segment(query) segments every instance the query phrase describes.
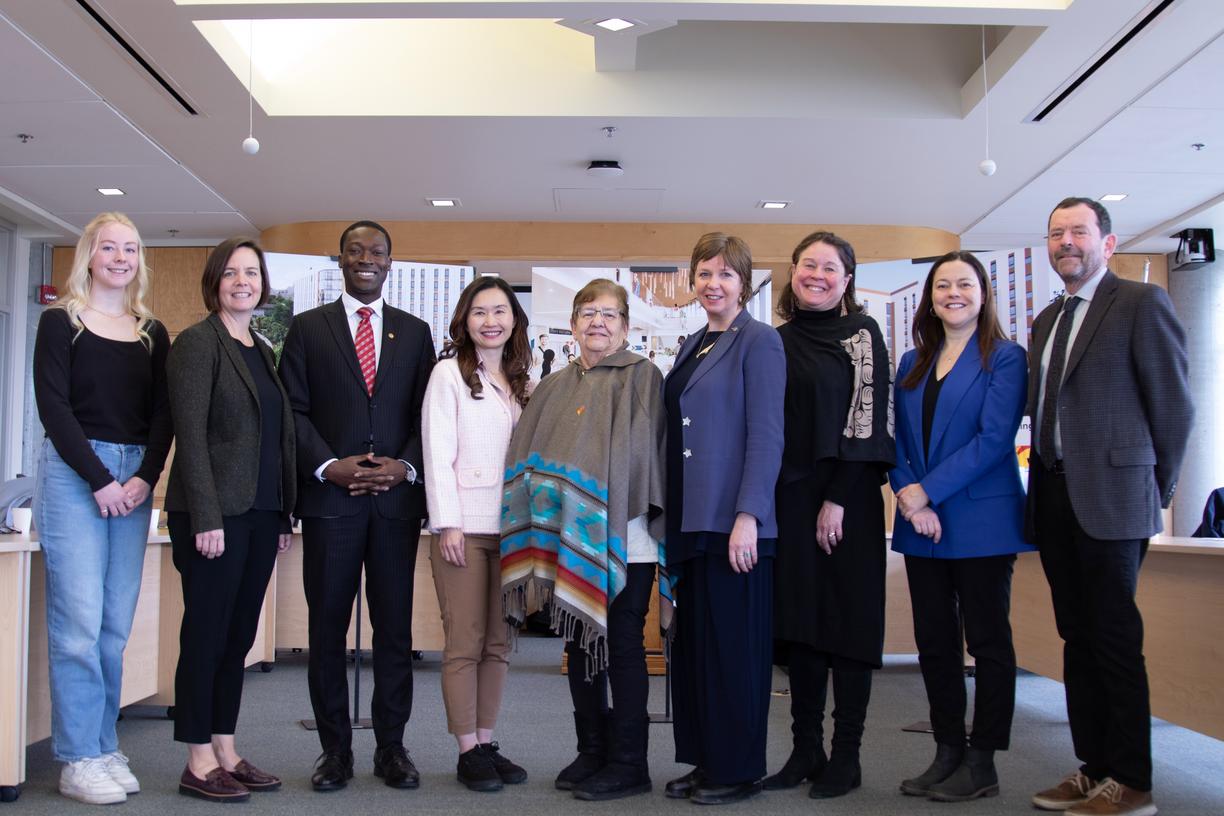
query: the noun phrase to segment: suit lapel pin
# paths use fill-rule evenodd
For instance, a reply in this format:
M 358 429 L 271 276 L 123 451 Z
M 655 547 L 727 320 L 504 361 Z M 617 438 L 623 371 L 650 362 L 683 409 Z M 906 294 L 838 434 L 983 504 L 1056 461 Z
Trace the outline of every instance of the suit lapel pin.
M 396 335 L 392 332 L 388 332 L 386 336 L 387 336 L 388 339 L 394 339 Z

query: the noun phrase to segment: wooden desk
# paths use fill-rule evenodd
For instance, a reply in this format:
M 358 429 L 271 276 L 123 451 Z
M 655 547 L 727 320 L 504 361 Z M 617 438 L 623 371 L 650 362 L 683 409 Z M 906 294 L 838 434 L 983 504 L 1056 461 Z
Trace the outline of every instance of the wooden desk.
M 292 549 L 279 556 L 277 570 L 272 582 L 275 591 L 276 611 L 273 623 L 275 647 L 282 649 L 306 649 L 308 645 L 308 612 L 304 595 L 301 535 L 295 534 Z M 412 633 L 414 650 L 427 651 L 441 651 L 445 645 L 439 607 L 429 559 L 430 535 L 424 531 L 420 537 L 414 574 L 413 617 Z M 361 617 L 363 650 L 370 649 L 372 629 L 369 621 L 368 606 L 363 600 Z M 356 622 L 355 615 L 348 632 L 348 648 L 354 649 Z M 364 572 L 361 590 L 364 599 Z
M 22 535 L 0 535 L 0 797 L 7 801 L 15 797 L 17 788 L 25 779 L 25 766 L 28 648 L 32 556 L 38 545 Z
M 1220 691 L 1220 666 L 1224 664 L 1224 643 L 1219 633 L 1224 621 L 1224 540 L 1158 536 L 1152 540 L 1140 574 L 1137 599 L 1144 621 L 1144 647 L 1153 715 L 1219 739 L 1224 739 L 1224 695 Z M 1063 665 L 1063 643 L 1057 634 L 1049 589 L 1037 553 L 1023 553 L 1017 560 L 1012 593 L 1012 621 L 1018 666 L 1061 682 Z

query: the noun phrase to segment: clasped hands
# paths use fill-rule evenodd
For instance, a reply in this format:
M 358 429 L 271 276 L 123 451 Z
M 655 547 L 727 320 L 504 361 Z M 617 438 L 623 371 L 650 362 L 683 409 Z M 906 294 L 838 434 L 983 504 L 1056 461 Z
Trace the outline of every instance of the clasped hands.
M 372 453 L 344 457 L 331 462 L 323 471 L 324 478 L 336 485 L 349 491 L 351 496 L 357 496 L 385 492 L 398 483 L 407 480 L 407 470 L 405 464 L 398 459 L 376 456 Z
M 904 487 L 896 493 L 898 507 L 903 518 L 911 524 L 919 534 L 933 539 L 934 543 L 939 543 L 942 531 L 938 516 L 930 506 L 929 498 L 921 484 L 916 482 Z
M 95 500 L 99 507 L 101 516 L 105 518 L 110 517 L 126 516 L 146 501 L 151 491 L 150 485 L 140 477 L 134 476 L 121 485 L 118 481 L 113 481 L 94 493 Z

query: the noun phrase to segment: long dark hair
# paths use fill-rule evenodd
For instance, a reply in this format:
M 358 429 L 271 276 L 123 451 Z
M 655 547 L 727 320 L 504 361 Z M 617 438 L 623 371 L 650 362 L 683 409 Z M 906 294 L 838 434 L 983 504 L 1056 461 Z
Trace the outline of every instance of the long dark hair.
M 792 255 L 791 277 L 780 294 L 775 310 L 776 314 L 785 320 L 792 320 L 799 306 L 792 285 L 793 276 L 802 253 L 813 244 L 822 243 L 833 247 L 837 252 L 847 277 L 847 285 L 839 306 L 848 314 L 863 312 L 863 307 L 856 301 L 855 286 L 856 257 L 852 244 L 830 231 L 816 231 L 806 236 L 795 248 Z
M 527 403 L 528 373 L 531 362 L 531 351 L 527 333 L 528 318 L 511 287 L 504 279 L 494 276 L 481 276 L 472 281 L 460 294 L 449 328 L 450 337 L 440 355 L 441 359 L 456 357 L 462 378 L 469 388 L 474 399 L 482 399 L 483 386 L 477 372 L 479 360 L 476 348 L 468 332 L 467 319 L 476 295 L 487 289 L 498 288 L 506 295 L 514 321 L 514 326 L 502 352 L 502 371 L 508 381 L 512 395 L 522 406 Z
M 971 267 L 975 273 L 982 293 L 981 309 L 977 321 L 977 332 L 983 370 L 989 370 L 989 362 L 995 341 L 1007 339 L 999 324 L 995 308 L 993 288 L 990 284 L 985 268 L 979 259 L 970 252 L 960 250 L 950 252 L 936 260 L 928 273 L 917 309 L 912 332 L 917 358 L 915 365 L 901 382 L 900 386 L 908 390 L 920 385 L 932 367 L 946 336 L 942 320 L 933 312 L 933 282 L 937 271 L 942 265 L 959 260 Z

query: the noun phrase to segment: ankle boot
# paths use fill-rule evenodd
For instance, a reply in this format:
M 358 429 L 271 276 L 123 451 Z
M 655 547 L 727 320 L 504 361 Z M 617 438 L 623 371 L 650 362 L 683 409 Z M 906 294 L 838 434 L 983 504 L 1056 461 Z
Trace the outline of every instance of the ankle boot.
M 999 789 L 997 774 L 993 761 L 993 750 L 976 749 L 971 746 L 966 752 L 962 763 L 947 779 L 930 787 L 929 795 L 932 800 L 948 802 L 968 801 L 980 797 L 990 797 L 998 795 Z
M 903 794 L 914 796 L 928 796 L 932 785 L 942 782 L 949 778 L 961 764 L 966 750 L 963 745 L 947 745 L 937 742 L 937 751 L 934 759 L 928 768 L 921 774 L 913 778 L 906 779 L 901 782 L 900 789 Z
M 798 785 L 804 780 L 815 780 L 825 768 L 828 760 L 822 743 L 796 740 L 789 758 L 779 771 L 763 780 L 763 788 L 767 790 L 776 790 L 789 789 Z
M 622 798 L 651 791 L 652 786 L 647 766 L 648 717 L 640 712 L 634 715 L 618 716 L 618 712 L 610 711 L 607 762 L 601 769 L 573 787 L 574 798 L 591 801 L 599 801 Z
M 577 739 L 578 757 L 560 772 L 555 781 L 555 788 L 562 790 L 572 790 L 574 786 L 597 772 L 606 763 L 606 727 L 604 715 L 598 714 L 586 714 L 575 711 L 574 716 Z
M 871 688 L 871 670 L 852 671 L 833 669 L 833 680 L 835 708 L 833 713 L 834 729 L 831 754 L 827 764 L 810 789 L 809 796 L 813 798 L 828 798 L 842 796 L 861 785 L 861 770 L 859 760 L 859 753 Z

